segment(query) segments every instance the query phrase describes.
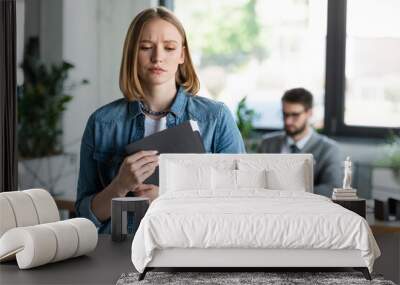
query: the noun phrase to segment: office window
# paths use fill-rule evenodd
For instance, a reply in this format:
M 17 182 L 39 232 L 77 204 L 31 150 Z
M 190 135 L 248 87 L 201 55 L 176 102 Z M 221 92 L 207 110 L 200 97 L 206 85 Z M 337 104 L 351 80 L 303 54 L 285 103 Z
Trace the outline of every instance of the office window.
M 315 95 L 315 109 L 314 122 L 318 128 L 322 126 L 324 110 L 325 60 L 326 25 L 327 21 L 327 1 L 315 0 L 285 0 L 281 1 L 265 0 L 224 0 L 216 1 L 210 0 L 196 1 L 174 0 L 174 10 L 178 17 L 182 21 L 188 35 L 190 48 L 201 82 L 201 95 L 210 97 L 225 102 L 231 110 L 235 111 L 237 104 L 243 97 L 247 96 L 248 105 L 256 110 L 260 115 L 254 125 L 258 128 L 282 128 L 280 98 L 285 90 L 295 87 L 306 87 Z
M 346 79 L 344 121 L 345 125 L 353 126 L 382 127 L 396 128 L 400 127 L 400 19 L 400 0 L 352 0 L 347 2 L 347 25 L 346 48 L 346 60 L 345 75 Z

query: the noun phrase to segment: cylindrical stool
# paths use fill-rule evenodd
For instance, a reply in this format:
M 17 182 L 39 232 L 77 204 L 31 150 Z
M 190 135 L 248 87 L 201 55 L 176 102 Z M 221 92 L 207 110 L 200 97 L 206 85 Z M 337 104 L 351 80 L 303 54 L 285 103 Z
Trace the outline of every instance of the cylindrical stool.
M 134 225 L 135 229 L 134 232 L 136 232 L 141 220 L 144 216 L 149 206 L 149 199 L 142 197 L 125 197 L 121 198 L 113 198 L 111 208 L 112 208 L 111 219 L 111 225 L 112 241 L 124 241 L 127 235 L 128 217 L 128 213 L 132 213 L 134 217 Z

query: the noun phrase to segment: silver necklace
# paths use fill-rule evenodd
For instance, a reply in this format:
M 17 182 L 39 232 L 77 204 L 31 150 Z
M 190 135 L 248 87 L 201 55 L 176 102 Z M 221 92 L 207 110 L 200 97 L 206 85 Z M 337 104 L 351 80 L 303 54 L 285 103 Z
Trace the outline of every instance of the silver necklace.
M 149 115 L 158 116 L 163 116 L 169 113 L 169 110 L 159 111 L 153 111 L 149 108 L 148 108 L 140 101 L 139 103 L 141 108 L 143 112 Z

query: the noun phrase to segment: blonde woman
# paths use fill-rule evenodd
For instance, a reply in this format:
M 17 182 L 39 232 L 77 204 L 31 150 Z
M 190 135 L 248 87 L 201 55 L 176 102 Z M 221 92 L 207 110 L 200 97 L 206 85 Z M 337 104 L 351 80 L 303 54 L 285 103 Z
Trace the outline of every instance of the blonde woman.
M 197 121 L 206 151 L 210 153 L 245 153 L 243 141 L 231 113 L 224 104 L 196 95 L 199 90 L 199 82 L 193 66 L 185 33 L 182 25 L 172 12 L 164 8 L 151 8 L 143 11 L 134 18 L 128 30 L 124 45 L 120 73 L 120 88 L 124 97 L 100 108 L 90 116 L 82 140 L 76 208 L 78 215 L 91 219 L 96 225 L 101 233 L 110 232 L 111 198 L 124 196 L 133 191 L 135 196 L 145 196 L 154 199 L 158 194 L 158 186 L 142 184 L 144 180 L 152 174 L 158 164 L 158 158 L 155 151 L 144 151 L 128 156 L 123 153 L 126 145 L 158 131 L 178 125 L 188 120 Z

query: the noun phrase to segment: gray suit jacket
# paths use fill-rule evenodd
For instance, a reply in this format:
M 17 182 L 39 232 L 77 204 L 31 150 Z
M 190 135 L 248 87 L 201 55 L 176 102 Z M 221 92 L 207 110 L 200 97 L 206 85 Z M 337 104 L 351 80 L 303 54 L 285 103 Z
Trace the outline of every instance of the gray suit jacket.
M 342 181 L 342 168 L 341 166 L 343 158 L 337 143 L 327 137 L 314 132 L 313 134 L 301 151 L 301 153 L 311 153 L 314 157 L 314 193 L 326 196 L 330 198 L 334 187 L 341 187 Z M 283 145 L 285 144 L 286 138 L 285 132 L 281 131 L 265 135 L 259 148 L 259 153 L 280 153 Z

